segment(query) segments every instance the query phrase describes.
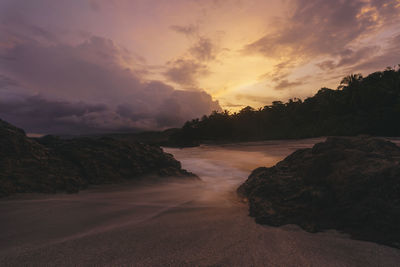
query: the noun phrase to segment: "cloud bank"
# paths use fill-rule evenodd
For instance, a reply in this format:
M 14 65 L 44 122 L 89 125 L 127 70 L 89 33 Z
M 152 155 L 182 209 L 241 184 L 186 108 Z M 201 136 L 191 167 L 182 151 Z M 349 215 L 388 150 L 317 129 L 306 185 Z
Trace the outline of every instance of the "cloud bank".
M 72 106 L 89 105 L 88 112 L 55 119 L 50 125 L 56 125 L 58 121 L 73 121 L 76 129 L 95 131 L 143 127 L 154 129 L 178 125 L 183 118 L 196 117 L 220 107 L 208 94 L 217 98 L 224 107 L 234 111 L 248 105 L 259 107 L 270 104 L 271 100 L 285 100 L 294 97 L 304 98 L 312 95 L 321 87 L 336 87 L 341 78 L 352 73 L 367 73 L 400 63 L 400 0 L 262 0 L 190 1 L 182 0 L 160 1 L 119 1 L 97 0 L 78 1 L 28 0 L 0 0 L 0 100 L 4 103 L 14 103 L 16 110 L 23 110 L 39 99 L 46 102 L 68 103 Z M 102 111 L 92 111 L 92 106 L 105 106 Z M 195 112 L 191 109 L 198 104 L 203 108 Z M 30 121 L 25 119 L 22 126 Z
M 339 73 L 348 74 L 354 72 L 370 72 L 400 63 L 400 55 L 398 45 L 394 45 L 398 36 L 400 21 L 400 2 L 396 0 L 356 0 L 352 1 L 300 0 L 290 0 L 287 16 L 277 19 L 271 24 L 267 33 L 254 41 L 244 46 L 242 51 L 244 55 L 252 55 L 257 54 L 279 62 L 271 72 L 264 76 L 275 83 L 275 89 L 283 89 L 303 85 L 304 82 L 290 81 L 286 78 L 297 69 L 313 61 L 325 77 L 335 71 L 335 77 Z
M 8 40 L 16 40 L 5 46 L 1 46 L 0 63 L 0 117 L 24 128 L 29 132 L 44 133 L 90 133 L 158 129 L 181 126 L 185 121 L 221 109 L 217 101 L 212 100 L 210 95 L 202 91 L 180 91 L 160 81 L 148 81 L 141 76 L 141 70 L 135 70 L 135 58 L 125 49 L 119 47 L 112 40 L 100 37 L 93 36 L 77 45 L 72 45 L 60 43 L 44 43 L 31 38 L 16 38 L 8 32 Z

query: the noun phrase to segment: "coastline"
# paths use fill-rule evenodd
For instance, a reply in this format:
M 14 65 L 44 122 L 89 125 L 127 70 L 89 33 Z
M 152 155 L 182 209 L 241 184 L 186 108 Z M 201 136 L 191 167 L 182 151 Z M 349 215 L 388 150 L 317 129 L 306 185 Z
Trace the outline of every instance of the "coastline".
M 138 266 L 208 266 L 212 265 L 231 266 L 311 265 L 316 266 L 395 266 L 400 260 L 400 250 L 372 243 L 349 239 L 346 235 L 331 231 L 314 234 L 307 233 L 292 225 L 277 228 L 256 224 L 247 214 L 247 205 L 225 196 L 220 196 L 227 201 L 216 198 L 212 199 L 202 199 L 195 185 L 184 188 L 186 193 L 180 195 L 175 191 L 169 191 L 168 205 L 160 205 L 161 201 L 152 201 L 144 203 L 140 201 L 145 195 L 154 196 L 169 188 L 131 188 L 124 191 L 101 192 L 101 190 L 83 191 L 76 195 L 63 195 L 60 199 L 41 201 L 9 201 L 6 205 L 0 200 L 0 210 L 3 215 L 2 229 L 8 229 L 4 222 L 9 222 L 9 231 L 3 231 L 0 240 L 0 265 L 5 266 L 36 265 L 55 265 L 59 266 L 74 265 L 127 265 L 134 264 Z M 25 220 L 15 220 L 16 216 Z
M 294 143 L 268 142 L 262 146 L 247 144 L 223 146 L 206 146 L 184 149 L 166 149 L 182 162 L 182 167 L 197 173 L 203 181 L 185 181 L 150 184 L 125 183 L 94 186 L 75 194 L 64 193 L 27 195 L 0 200 L 0 211 L 2 215 L 0 239 L 0 266 L 38 265 L 71 266 L 95 265 L 182 266 L 369 266 L 396 266 L 400 259 L 400 250 L 375 243 L 350 239 L 347 235 L 331 230 L 310 234 L 293 225 L 278 227 L 259 225 L 248 214 L 248 205 L 237 198 L 235 190 L 255 166 L 271 166 L 299 147 L 311 147 L 313 142 L 309 140 Z

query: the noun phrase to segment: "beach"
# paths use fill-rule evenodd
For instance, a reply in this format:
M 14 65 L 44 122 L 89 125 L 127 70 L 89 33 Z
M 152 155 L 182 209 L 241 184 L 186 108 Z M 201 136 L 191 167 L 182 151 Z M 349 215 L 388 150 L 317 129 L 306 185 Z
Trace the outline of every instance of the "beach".
M 396 266 L 400 261 L 400 250 L 370 242 L 354 240 L 334 230 L 317 233 L 308 233 L 293 225 L 273 227 L 256 224 L 248 214 L 248 205 L 237 198 L 235 191 L 237 185 L 244 181 L 251 169 L 262 161 L 268 165 L 273 164 L 295 149 L 310 146 L 318 140 L 303 141 L 270 141 L 266 143 L 216 146 L 206 146 L 184 149 L 165 149 L 183 163 L 183 167 L 198 174 L 203 181 L 170 181 L 159 184 L 136 184 L 106 185 L 94 187 L 76 194 L 28 194 L 14 196 L 0 200 L 1 227 L 0 240 L 0 266 L 85 266 L 89 265 L 104 266 Z

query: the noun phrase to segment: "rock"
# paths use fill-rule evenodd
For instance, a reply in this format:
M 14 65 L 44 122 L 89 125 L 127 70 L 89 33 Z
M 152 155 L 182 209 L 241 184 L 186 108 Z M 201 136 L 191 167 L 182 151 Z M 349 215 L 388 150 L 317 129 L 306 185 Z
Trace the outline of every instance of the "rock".
M 139 143 L 135 141 L 107 138 L 78 138 L 67 140 L 61 139 L 54 136 L 47 136 L 37 139 L 31 139 L 26 136 L 24 131 L 0 119 L 0 197 L 14 193 L 37 192 L 49 193 L 61 191 L 76 192 L 92 184 L 115 183 L 128 180 L 140 180 L 145 176 L 152 176 L 167 177 L 171 176 L 192 179 L 199 179 L 197 176 L 182 169 L 180 163 L 174 159 L 171 154 L 164 153 L 160 147 Z
M 63 188 L 67 189 L 72 187 L 68 184 L 76 184 L 75 179 L 79 179 L 76 175 L 74 168 L 69 168 L 66 163 L 61 169 L 59 165 L 60 159 L 53 156 L 49 149 L 33 140 L 26 137 L 25 132 L 1 120 L 0 121 L 0 196 L 16 192 L 53 192 Z
M 270 168 L 259 168 L 253 171 L 245 183 L 238 188 L 238 194 L 248 200 L 250 214 L 258 223 L 279 226 L 287 224 L 297 224 L 306 231 L 313 232 L 329 229 L 336 229 L 350 234 L 353 238 L 372 241 L 400 248 L 400 148 L 391 142 L 380 139 L 362 136 L 364 137 L 329 137 L 325 142 L 316 144 L 313 148 L 297 150 L 282 161 Z

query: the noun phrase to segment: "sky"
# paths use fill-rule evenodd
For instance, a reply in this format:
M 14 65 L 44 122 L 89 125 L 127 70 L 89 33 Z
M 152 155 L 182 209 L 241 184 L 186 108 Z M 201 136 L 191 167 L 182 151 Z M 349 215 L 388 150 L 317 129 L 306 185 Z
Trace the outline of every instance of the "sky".
M 400 0 L 268 0 L 44 0 L 0 0 L 0 117 L 32 133 L 53 133 L 76 134 L 146 130 L 160 130 L 172 127 L 180 127 L 185 121 L 221 110 L 238 111 L 246 106 L 260 108 L 277 100 L 286 101 L 291 98 L 305 98 L 313 95 L 322 87 L 336 88 L 343 77 L 352 73 L 368 74 L 400 63 Z

